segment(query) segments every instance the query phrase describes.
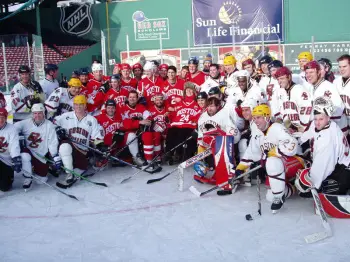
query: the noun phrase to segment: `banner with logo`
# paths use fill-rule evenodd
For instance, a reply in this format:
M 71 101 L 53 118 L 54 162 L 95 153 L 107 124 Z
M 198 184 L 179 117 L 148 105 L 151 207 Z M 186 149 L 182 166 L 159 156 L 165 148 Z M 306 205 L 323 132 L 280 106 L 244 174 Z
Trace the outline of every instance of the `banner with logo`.
M 73 6 L 60 8 L 61 14 L 60 25 L 62 32 L 72 35 L 78 36 L 82 36 L 90 32 L 93 26 L 93 19 L 91 15 L 91 5 L 87 4 L 81 5 L 75 5 Z
M 283 42 L 283 0 L 214 0 L 192 0 L 192 15 L 194 42 L 195 46 L 215 44 L 233 44 L 267 42 L 277 42 L 279 38 Z

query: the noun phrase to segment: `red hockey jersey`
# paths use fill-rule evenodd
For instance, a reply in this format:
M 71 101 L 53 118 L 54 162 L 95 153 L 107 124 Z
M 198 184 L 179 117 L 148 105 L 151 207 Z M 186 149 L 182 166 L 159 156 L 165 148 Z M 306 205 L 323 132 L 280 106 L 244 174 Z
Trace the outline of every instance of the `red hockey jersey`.
M 135 90 L 137 89 L 138 81 L 134 78 L 130 78 L 129 80 L 125 80 L 121 79 L 120 86 L 122 87 L 128 91 Z
M 148 110 L 142 105 L 141 104 L 137 104 L 134 108 L 127 104 L 122 105 L 122 103 L 119 107 L 118 111 L 120 112 L 122 118 L 124 129 L 127 131 L 133 131 L 138 129 L 140 120 L 149 119 L 150 114 Z
M 100 91 L 99 90 L 103 83 L 98 81 L 94 79 L 89 80 L 89 81 L 84 89 L 81 93 L 85 95 L 86 96 L 88 101 L 87 108 L 88 112 L 92 112 L 97 110 L 100 109 L 103 104 L 104 100 L 104 93 Z
M 142 96 L 146 99 L 147 103 L 148 106 L 152 105 L 152 98 L 155 94 L 164 92 L 163 91 L 163 80 L 159 77 L 154 77 L 153 81 L 147 77 L 146 77 L 142 79 L 138 84 L 137 90 L 140 96 Z
M 118 91 L 112 88 L 111 89 L 110 88 L 106 94 L 105 94 L 104 98 L 104 102 L 105 102 L 110 99 L 113 99 L 117 104 L 124 103 L 128 96 L 129 92 L 127 89 L 121 88 Z
M 176 84 L 171 84 L 167 81 L 164 82 L 163 91 L 166 96 L 166 105 L 169 106 L 175 106 L 176 102 L 175 103 L 175 98 L 179 98 L 182 99 L 183 97 L 184 85 L 185 81 L 181 79 L 177 79 L 175 83 Z
M 96 117 L 96 118 L 99 124 L 103 127 L 105 134 L 104 139 L 104 143 L 108 146 L 112 145 L 113 141 L 113 136 L 117 129 L 118 130 L 123 129 L 123 125 L 121 115 L 117 112 L 113 118 L 112 118 L 107 115 L 108 114 L 103 113 L 97 116 Z
M 204 72 L 200 71 L 197 72 L 197 73 L 193 75 L 194 74 L 190 74 L 189 82 L 190 81 L 194 83 L 198 86 L 200 87 L 205 81 L 207 76 Z
M 171 127 L 186 128 L 196 128 L 197 126 L 198 115 L 201 114 L 201 109 L 198 105 L 196 101 L 189 102 L 189 103 L 182 101 L 176 105 L 176 107 L 175 112 L 172 112 L 170 116 L 171 126 Z

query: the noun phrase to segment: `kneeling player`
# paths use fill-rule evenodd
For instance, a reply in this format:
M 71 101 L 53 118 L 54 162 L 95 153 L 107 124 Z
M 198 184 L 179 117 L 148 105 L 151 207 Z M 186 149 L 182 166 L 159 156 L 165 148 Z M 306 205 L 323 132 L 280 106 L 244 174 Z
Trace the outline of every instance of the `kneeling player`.
M 303 160 L 295 156 L 298 144 L 296 139 L 288 133 L 288 130 L 281 124 L 271 122 L 271 109 L 266 105 L 258 105 L 253 110 L 253 120 L 257 126 L 257 130 L 252 130 L 252 137 L 243 158 L 237 167 L 235 173 L 238 176 L 244 173 L 251 165 L 254 159 L 263 153 L 262 161 L 265 165 L 268 178 L 265 182 L 269 182 L 270 188 L 267 193 L 266 197 L 268 201 L 272 201 L 271 209 L 273 213 L 276 213 L 282 206 L 286 198 L 292 195 L 293 191 L 292 185 L 288 183 L 289 180 L 294 179 L 298 169 L 303 168 Z
M 15 126 L 19 133 L 23 133 L 25 148 L 23 148 L 21 152 L 23 169 L 28 174 L 23 174 L 25 178 L 22 188 L 26 189 L 30 188 L 32 181 L 32 177 L 27 175 L 31 175 L 33 171 L 38 174 L 41 181 L 46 182 L 48 178 L 47 176 L 49 169 L 49 165 L 44 158 L 50 154 L 54 160 L 56 169 L 60 168 L 62 164 L 61 159 L 58 155 L 57 149 L 58 147 L 58 141 L 54 126 L 50 121 L 45 119 L 45 109 L 43 104 L 34 104 L 31 109 L 33 117 L 16 123 Z
M 330 100 L 320 97 L 315 99 L 314 104 L 314 120 L 310 127 L 310 129 L 303 134 L 301 138 L 301 142 L 305 142 L 309 139 L 312 146 L 312 163 L 311 167 L 300 171 L 296 180 L 295 184 L 298 190 L 303 193 L 306 193 L 310 191 L 311 187 L 315 187 L 319 191 L 323 193 L 345 195 L 350 188 L 350 170 L 348 169 L 350 161 L 349 146 L 346 138 L 338 125 L 330 119 L 335 109 Z

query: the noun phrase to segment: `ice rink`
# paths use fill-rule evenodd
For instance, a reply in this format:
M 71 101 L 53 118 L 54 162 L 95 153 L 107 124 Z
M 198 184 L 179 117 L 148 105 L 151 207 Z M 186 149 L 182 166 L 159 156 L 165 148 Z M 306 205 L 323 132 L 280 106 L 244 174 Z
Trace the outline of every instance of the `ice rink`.
M 119 181 L 136 171 L 130 168 L 110 168 L 90 178 L 95 181 L 108 183 L 108 188 L 100 187 L 81 180 L 65 191 L 76 196 L 80 201 L 73 200 L 43 185 L 34 184 L 29 192 L 25 193 L 21 187 L 23 176 L 16 177 L 13 191 L 0 196 L 0 251 L 0 262 L 8 262 L 31 261 L 36 262 L 67 261 L 99 261 L 148 261 L 153 262 L 176 261 L 252 261 L 257 262 L 262 261 L 275 262 L 330 261 L 334 262 L 350 261 L 350 220 L 330 219 L 334 235 L 330 238 L 314 244 L 306 244 L 303 237 L 323 230 L 320 218 L 314 214 L 312 199 L 303 200 L 295 196 L 287 201 L 281 211 L 273 216 L 270 211 L 270 205 L 265 199 L 265 189 L 262 190 L 262 216 L 252 221 L 245 221 L 245 214 L 257 211 L 257 201 L 256 186 L 241 188 L 231 196 L 220 197 L 214 192 L 202 198 L 195 197 L 187 188 L 193 184 L 202 192 L 211 186 L 198 184 L 192 180 L 191 171 L 185 172 L 185 185 L 183 193 L 177 190 L 177 174 L 172 175 L 160 182 L 147 185 L 146 180 L 164 175 L 174 167 L 166 166 L 161 173 L 151 175 L 144 173 L 121 185 Z M 54 185 L 57 179 L 50 176 L 49 183 Z

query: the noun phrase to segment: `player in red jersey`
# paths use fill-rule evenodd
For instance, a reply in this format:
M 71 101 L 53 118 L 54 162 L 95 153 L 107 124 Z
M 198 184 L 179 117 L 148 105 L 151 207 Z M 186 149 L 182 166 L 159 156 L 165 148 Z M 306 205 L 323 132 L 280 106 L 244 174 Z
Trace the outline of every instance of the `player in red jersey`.
M 140 81 L 142 79 L 143 71 L 142 65 L 139 63 L 137 63 L 133 65 L 132 69 L 134 77 L 137 81 Z
M 197 57 L 190 57 L 188 61 L 189 71 L 190 74 L 189 81 L 193 82 L 196 86 L 196 90 L 198 91 L 200 90 L 200 86 L 205 82 L 206 78 L 206 74 L 201 71 L 198 70 L 198 67 L 199 61 Z
M 147 106 L 151 105 L 152 103 L 152 97 L 157 93 L 161 93 L 163 90 L 162 85 L 163 87 L 163 81 L 159 76 L 155 76 L 155 72 L 157 71 L 156 66 L 153 62 L 151 62 L 147 61 L 144 67 L 144 72 L 145 70 L 146 77 L 142 79 L 139 81 L 137 90 L 141 98 L 142 96 L 146 101 Z
M 187 66 L 183 66 L 181 69 L 180 74 L 176 77 L 179 79 L 181 79 L 185 81 L 189 81 L 190 75 L 189 71 L 189 67 L 186 65 Z
M 136 90 L 137 86 L 137 82 L 138 82 L 135 78 L 131 78 L 131 67 L 129 64 L 125 63 L 124 63 L 120 65 L 121 71 L 120 69 L 121 75 L 121 82 L 120 84 L 121 86 L 129 91 L 134 90 Z
M 181 101 L 183 96 L 183 92 L 185 81 L 176 77 L 177 70 L 175 66 L 169 66 L 168 71 L 168 77 L 167 81 L 164 82 L 163 91 L 166 97 L 166 105 L 171 108 L 169 109 L 174 112 L 174 108 L 175 104 Z
M 120 87 L 120 77 L 118 74 L 112 76 L 111 79 L 110 87 L 111 87 L 105 95 L 104 100 L 105 102 L 110 99 L 114 100 L 117 103 L 115 104 L 120 104 L 125 102 L 125 101 L 128 96 L 129 92 L 127 89 L 123 88 Z

